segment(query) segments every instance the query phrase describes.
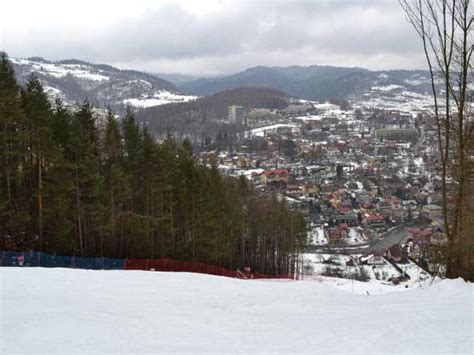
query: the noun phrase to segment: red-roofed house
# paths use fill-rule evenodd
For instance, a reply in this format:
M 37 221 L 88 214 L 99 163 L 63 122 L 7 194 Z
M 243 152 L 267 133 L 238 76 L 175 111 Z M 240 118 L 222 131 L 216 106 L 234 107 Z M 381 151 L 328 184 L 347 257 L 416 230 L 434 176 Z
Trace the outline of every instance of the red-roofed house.
M 385 218 L 383 215 L 369 214 L 363 218 L 363 224 L 364 224 L 369 227 L 381 227 L 385 226 Z
M 281 183 L 282 182 L 286 184 L 288 183 L 289 177 L 289 173 L 287 169 L 273 169 L 271 170 L 265 170 L 262 175 L 262 179 L 265 184 L 277 183 Z
M 296 195 L 300 193 L 301 191 L 301 189 L 299 185 L 287 185 L 286 189 L 286 193 L 289 195 Z
M 363 202 L 361 205 L 362 208 L 366 210 L 373 209 L 374 207 L 374 205 L 368 202 Z
M 394 245 L 388 249 L 387 254 L 387 258 L 395 262 L 399 262 L 402 261 L 402 248 L 397 244 Z
M 421 228 L 408 227 L 410 228 L 406 228 L 406 231 L 412 235 L 415 239 L 420 239 L 428 241 L 433 233 L 432 229 L 431 228 L 419 229 Z
M 349 227 L 346 223 L 342 223 L 336 227 L 332 227 L 328 229 L 327 234 L 327 236 L 330 242 L 336 243 L 340 240 L 346 237 L 348 233 Z

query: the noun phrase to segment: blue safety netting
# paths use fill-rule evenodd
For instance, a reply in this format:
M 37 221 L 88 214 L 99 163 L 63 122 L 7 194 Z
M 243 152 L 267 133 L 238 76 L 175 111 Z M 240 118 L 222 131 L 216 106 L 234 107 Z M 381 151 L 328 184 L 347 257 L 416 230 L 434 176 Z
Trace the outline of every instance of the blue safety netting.
M 39 265 L 39 266 L 44 267 L 57 267 L 70 268 L 71 266 L 71 257 L 69 256 L 62 256 L 52 255 L 45 253 L 40 253 L 39 260 L 40 258 Z
M 104 258 L 103 265 L 103 269 L 110 270 L 123 270 L 125 265 L 125 259 L 116 259 Z
M 71 260 L 73 260 L 72 267 L 83 269 L 89 269 L 100 270 L 105 269 L 110 270 L 115 269 L 124 270 L 125 260 L 121 259 L 98 258 L 80 257 L 76 257 Z
M 28 252 L 24 253 L 16 252 L 12 252 L 2 251 L 0 255 L 0 266 L 24 266 L 28 267 L 33 266 L 38 266 L 39 252 Z
M 24 258 L 23 265 L 24 266 L 38 266 L 39 264 L 41 252 L 31 252 L 27 253 L 22 253 Z
M 4 251 L 1 255 L 1 265 L 4 266 L 22 266 L 24 262 L 24 258 L 23 253 L 14 252 L 10 252 Z
M 70 256 L 61 256 L 53 255 L 41 252 L 25 252 L 27 253 L 4 251 L 0 251 L 0 266 L 18 266 L 33 267 L 37 266 L 44 267 L 58 267 L 69 268 L 92 269 L 99 270 L 103 269 L 110 270 L 123 270 L 125 265 L 125 259 L 98 258 L 94 258 Z
M 76 257 L 75 260 L 75 264 L 72 266 L 74 267 L 82 269 L 93 269 L 98 270 L 102 269 L 102 267 L 103 263 L 102 258 L 98 258 L 80 257 Z

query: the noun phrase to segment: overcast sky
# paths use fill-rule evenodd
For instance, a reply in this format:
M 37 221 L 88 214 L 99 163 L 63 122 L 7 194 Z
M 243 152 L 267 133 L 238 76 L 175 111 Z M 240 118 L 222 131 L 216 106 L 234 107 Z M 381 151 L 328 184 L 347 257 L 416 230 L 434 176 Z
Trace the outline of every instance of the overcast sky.
M 113 1 L 91 0 L 72 1 L 46 0 L 36 1 L 8 0 L 3 2 L 0 14 L 0 48 L 15 57 L 41 56 L 51 60 L 74 58 L 145 71 L 205 75 L 230 73 L 258 65 L 313 65 L 359 66 L 371 69 L 425 68 L 420 43 L 414 31 L 407 22 L 397 0 L 156 0 L 117 0 Z

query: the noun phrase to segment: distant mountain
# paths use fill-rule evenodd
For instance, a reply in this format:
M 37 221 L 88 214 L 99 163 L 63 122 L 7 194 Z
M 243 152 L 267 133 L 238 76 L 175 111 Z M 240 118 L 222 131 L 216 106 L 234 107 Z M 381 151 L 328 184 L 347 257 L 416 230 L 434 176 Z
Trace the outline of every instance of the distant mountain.
M 245 70 L 236 74 L 215 78 L 202 78 L 190 81 L 177 82 L 178 87 L 184 91 L 197 95 L 209 95 L 223 90 L 241 87 L 265 87 L 278 89 L 296 97 L 313 100 L 325 100 L 333 98 L 345 99 L 350 98 L 360 98 L 375 86 L 386 85 L 396 85 L 401 86 L 412 92 L 423 94 L 430 90 L 427 72 L 418 70 L 372 71 L 360 68 L 349 68 L 325 66 L 308 66 L 272 67 L 259 66 Z
M 119 109 L 125 105 L 129 105 L 140 108 L 174 102 L 182 102 L 196 98 L 180 94 L 179 88 L 169 82 L 152 74 L 131 70 L 121 70 L 108 65 L 100 64 L 95 64 L 73 59 L 53 62 L 37 57 L 33 57 L 28 59 L 10 58 L 19 81 L 23 84 L 31 73 L 35 72 L 43 83 L 45 90 L 51 98 L 59 97 L 67 103 L 72 104 L 83 101 L 87 98 L 93 105 L 100 107 L 110 106 L 115 109 Z
M 387 71 L 372 71 L 360 68 L 348 68 L 325 66 L 254 67 L 232 75 L 209 78 L 197 78 L 189 75 L 173 74 L 153 74 L 130 70 L 121 70 L 108 65 L 90 63 L 74 59 L 53 62 L 39 57 L 32 57 L 27 59 L 11 58 L 19 82 L 23 84 L 32 72 L 36 72 L 43 83 L 46 91 L 51 98 L 60 97 L 65 103 L 74 104 L 83 101 L 87 98 L 94 106 L 104 108 L 108 106 L 119 112 L 127 105 L 141 109 L 172 103 L 181 103 L 195 100 L 200 96 L 207 96 L 226 90 L 247 87 L 272 88 L 286 93 L 290 96 L 306 99 L 322 101 L 330 99 L 351 99 L 376 100 L 390 98 L 398 101 L 408 96 L 425 95 L 431 91 L 428 73 L 424 71 L 395 70 Z
M 186 82 L 181 85 L 181 88 L 186 91 L 192 93 L 200 92 L 200 95 L 210 95 L 224 90 L 242 87 L 265 87 L 279 89 L 284 91 L 291 79 L 290 77 L 271 68 L 267 67 L 254 67 L 236 74 L 217 78 L 202 78 L 190 82 Z
M 155 75 L 163 79 L 168 81 L 177 86 L 179 86 L 185 83 L 186 83 L 197 80 L 201 77 L 198 76 L 190 75 L 175 73 L 156 73 Z

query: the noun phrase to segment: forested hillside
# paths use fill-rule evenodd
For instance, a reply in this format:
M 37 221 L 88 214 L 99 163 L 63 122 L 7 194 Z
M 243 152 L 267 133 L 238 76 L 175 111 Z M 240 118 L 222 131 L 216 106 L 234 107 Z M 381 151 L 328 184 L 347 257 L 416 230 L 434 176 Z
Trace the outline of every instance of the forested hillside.
M 108 65 L 91 63 L 73 59 L 57 61 L 50 61 L 43 58 L 34 57 L 29 59 L 10 58 L 18 81 L 21 85 L 25 84 L 31 73 L 35 72 L 43 84 L 46 92 L 52 98 L 59 97 L 67 104 L 73 105 L 78 102 L 82 102 L 86 96 L 93 105 L 103 108 L 108 106 L 121 111 L 130 100 L 151 98 L 162 93 L 172 94 L 179 91 L 173 84 L 154 75 L 132 70 L 121 70 Z
M 288 105 L 288 95 L 283 92 L 275 89 L 246 87 L 230 90 L 226 90 L 210 96 L 201 98 L 194 101 L 157 106 L 142 110 L 137 113 L 137 119 L 142 122 L 146 123 L 151 132 L 159 136 L 164 135 L 168 132 L 172 132 L 176 134 L 180 137 L 189 137 L 194 141 L 206 137 L 213 139 L 222 131 L 228 131 L 232 128 L 226 123 L 220 120 L 227 120 L 228 112 L 228 106 L 233 105 L 241 105 L 247 108 L 257 108 L 282 109 Z
M 161 144 L 157 143 L 147 128 L 140 128 L 130 110 L 121 121 L 110 111 L 104 125 L 99 128 L 89 102 L 84 102 L 79 110 L 73 112 L 65 108 L 58 99 L 54 108 L 50 105 L 39 79 L 33 75 L 29 78 L 25 89 L 18 87 L 11 64 L 4 54 L 0 63 L 0 168 L 0 241 L 2 249 L 23 250 L 38 249 L 56 254 L 91 256 L 149 258 L 171 258 L 176 260 L 207 262 L 231 268 L 251 266 L 255 271 L 267 273 L 282 273 L 292 271 L 294 255 L 303 247 L 306 236 L 304 220 L 300 214 L 288 209 L 285 203 L 263 197 L 249 186 L 244 178 L 240 180 L 221 176 L 215 167 L 205 167 L 197 163 L 188 140 L 179 145 L 170 135 Z M 282 98 L 267 105 L 277 105 L 284 103 Z
M 402 86 L 410 91 L 422 94 L 430 90 L 429 74 L 425 71 L 417 70 L 405 70 L 371 71 L 366 69 L 324 66 L 314 65 L 310 66 L 269 67 L 261 66 L 250 68 L 238 73 L 214 78 L 202 78 L 184 81 L 174 81 L 181 90 L 198 95 L 210 95 L 220 91 L 241 87 L 265 87 L 281 90 L 292 96 L 306 99 L 322 101 L 332 99 L 362 98 L 364 94 L 369 92 L 372 87 L 392 85 Z

